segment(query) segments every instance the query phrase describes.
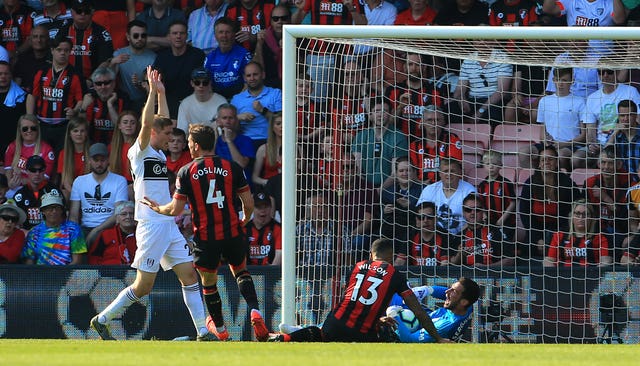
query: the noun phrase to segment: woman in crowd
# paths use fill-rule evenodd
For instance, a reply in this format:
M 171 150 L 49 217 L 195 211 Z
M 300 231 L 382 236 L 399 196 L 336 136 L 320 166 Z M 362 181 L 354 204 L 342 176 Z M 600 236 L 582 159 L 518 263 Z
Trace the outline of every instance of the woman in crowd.
M 605 235 L 599 232 L 598 221 L 594 214 L 595 210 L 593 206 L 588 204 L 586 200 L 581 199 L 573 203 L 570 215 L 570 219 L 568 231 L 562 230 L 553 234 L 546 257 L 544 258 L 543 265 L 546 267 L 567 267 L 575 265 L 579 266 L 596 265 L 603 266 L 612 264 L 612 252 Z
M 85 163 L 88 156 L 88 151 L 90 144 L 88 138 L 88 123 L 85 118 L 75 117 L 69 120 L 66 132 L 64 146 L 63 150 L 59 152 L 57 171 L 59 175 L 59 185 L 66 199 L 69 199 L 70 194 L 74 179 L 80 175 L 88 173 L 88 164 Z
M 125 110 L 119 114 L 117 125 L 117 131 L 114 131 L 113 138 L 109 146 L 110 150 L 109 166 L 111 171 L 117 174 L 123 175 L 129 184 L 129 197 L 133 198 L 132 185 L 133 179 L 131 175 L 127 153 L 137 137 L 141 127 L 137 113 L 130 110 Z
M 52 175 L 54 169 L 55 155 L 51 146 L 46 142 L 41 140 L 40 129 L 40 124 L 36 116 L 32 114 L 25 114 L 20 117 L 16 134 L 16 139 L 9 144 L 5 153 L 5 159 L 4 164 L 10 190 L 14 190 L 26 183 L 27 175 L 25 168 L 27 159 L 35 154 L 43 157 L 46 163 L 45 170 L 45 175 L 47 179 Z
M 264 186 L 267 182 L 269 178 L 276 176 L 280 172 L 281 166 L 282 129 L 282 112 L 275 112 L 271 117 L 269 125 L 269 132 L 267 142 L 259 147 L 256 153 L 256 158 L 253 170 L 252 178 L 253 184 Z

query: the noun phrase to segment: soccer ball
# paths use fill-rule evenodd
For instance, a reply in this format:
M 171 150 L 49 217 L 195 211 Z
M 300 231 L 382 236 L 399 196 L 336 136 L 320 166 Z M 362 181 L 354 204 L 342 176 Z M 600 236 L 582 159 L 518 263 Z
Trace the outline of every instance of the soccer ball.
M 399 321 L 403 323 L 411 332 L 417 331 L 420 327 L 419 321 L 411 310 L 400 306 L 390 306 L 386 312 L 387 316 L 394 317 Z

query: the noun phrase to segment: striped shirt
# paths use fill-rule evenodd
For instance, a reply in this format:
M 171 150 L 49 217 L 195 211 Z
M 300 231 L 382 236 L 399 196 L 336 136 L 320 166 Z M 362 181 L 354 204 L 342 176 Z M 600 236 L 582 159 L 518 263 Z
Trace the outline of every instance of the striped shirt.
M 191 43 L 193 47 L 200 48 L 207 54 L 219 46 L 214 34 L 214 25 L 217 20 L 225 15 L 228 5 L 225 1 L 217 10 L 216 16 L 212 16 L 205 6 L 195 10 L 190 15 L 188 21 L 188 32 L 187 41 Z
M 470 58 L 463 61 L 461 67 L 459 80 L 469 82 L 469 97 L 474 98 L 489 98 L 492 94 L 498 90 L 498 79 L 504 77 L 512 78 L 513 68 L 512 64 L 493 62 L 489 62 L 483 68 L 479 61 L 474 60 L 478 53 L 474 53 Z M 491 56 L 491 60 L 506 60 L 506 54 L 498 50 L 493 50 Z

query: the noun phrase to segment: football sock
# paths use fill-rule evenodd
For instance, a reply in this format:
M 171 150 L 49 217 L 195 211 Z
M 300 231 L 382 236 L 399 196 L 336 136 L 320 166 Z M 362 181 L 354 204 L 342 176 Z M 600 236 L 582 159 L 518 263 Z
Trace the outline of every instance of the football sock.
M 117 296 L 103 311 L 99 313 L 98 317 L 98 321 L 103 324 L 105 324 L 115 317 L 118 314 L 126 309 L 132 304 L 141 300 L 135 294 L 131 286 L 129 286 L 122 290 Z
M 224 322 L 222 312 L 222 307 L 221 298 L 219 293 L 217 289 L 217 284 L 212 286 L 203 286 L 203 292 L 205 301 L 208 311 L 217 327 L 220 327 L 224 325 Z
M 248 305 L 249 309 L 258 309 L 259 311 L 259 306 L 256 292 L 254 284 L 251 276 L 247 270 L 243 270 L 236 275 L 237 284 L 240 292 L 244 298 Z
M 199 335 L 205 334 L 207 331 L 205 319 L 207 319 L 202 300 L 199 283 L 197 282 L 191 285 L 182 286 L 183 300 L 188 309 L 195 327 Z

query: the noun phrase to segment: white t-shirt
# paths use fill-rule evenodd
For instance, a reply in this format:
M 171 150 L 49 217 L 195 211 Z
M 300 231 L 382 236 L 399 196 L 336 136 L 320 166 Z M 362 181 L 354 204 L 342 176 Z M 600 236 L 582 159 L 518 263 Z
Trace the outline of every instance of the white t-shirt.
M 89 228 L 97 227 L 113 215 L 116 202 L 128 201 L 127 180 L 122 176 L 108 171 L 107 177 L 100 183 L 95 180 L 92 173 L 79 176 L 73 182 L 70 198 L 71 201 L 80 201 L 81 222 L 81 226 Z
M 188 136 L 188 128 L 189 124 L 205 124 L 213 126 L 213 121 L 217 116 L 217 110 L 220 105 L 227 103 L 227 100 L 222 96 L 216 93 L 215 92 L 207 102 L 199 102 L 193 93 L 181 101 L 179 107 L 177 121 L 177 127 L 183 130 Z
M 159 214 L 140 202 L 144 197 L 148 197 L 161 205 L 163 205 L 171 201 L 166 163 L 166 157 L 162 151 L 157 151 L 149 144 L 144 150 L 140 150 L 139 142 L 137 139 L 128 152 L 128 156 L 132 173 L 134 180 L 133 184 L 135 201 L 135 219 L 139 221 L 142 220 L 158 222 L 159 221 L 173 222 L 174 218 L 170 216 Z
M 600 144 L 604 145 L 617 122 L 617 106 L 620 101 L 628 99 L 634 101 L 636 105 L 640 105 L 640 94 L 636 88 L 628 85 L 619 84 L 613 92 L 609 94 L 605 94 L 601 89 L 591 94 L 587 99 L 584 115 L 582 119 L 585 124 L 591 124 L 598 123 L 598 130 L 597 137 Z
M 585 105 L 585 99 L 570 94 L 566 96 L 560 97 L 555 94 L 544 97 L 540 99 L 538 107 L 537 122 L 545 125 L 546 130 L 552 137 L 554 141 L 563 142 L 568 142 L 580 135 L 580 123 Z
M 424 188 L 417 202 L 417 206 L 424 202 L 429 201 L 434 202 L 436 207 L 437 223 L 438 227 L 442 228 L 452 234 L 456 234 L 460 233 L 463 227 L 466 222 L 462 214 L 463 200 L 467 195 L 476 191 L 473 185 L 465 181 L 460 180 L 457 188 L 454 194 L 447 198 L 443 190 L 443 183 L 439 181 Z

